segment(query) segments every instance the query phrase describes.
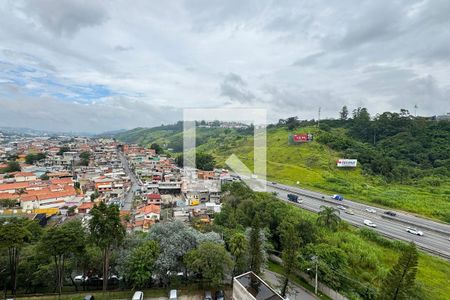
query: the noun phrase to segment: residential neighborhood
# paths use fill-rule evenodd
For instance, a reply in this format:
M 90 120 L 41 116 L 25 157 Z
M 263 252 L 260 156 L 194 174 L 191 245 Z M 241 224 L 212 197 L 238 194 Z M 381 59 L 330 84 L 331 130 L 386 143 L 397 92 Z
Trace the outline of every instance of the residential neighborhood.
M 0 300 L 450 300 L 450 0 L 294 1 L 177 0 L 173 1 L 123 0 L 2 0 L 0 10 Z

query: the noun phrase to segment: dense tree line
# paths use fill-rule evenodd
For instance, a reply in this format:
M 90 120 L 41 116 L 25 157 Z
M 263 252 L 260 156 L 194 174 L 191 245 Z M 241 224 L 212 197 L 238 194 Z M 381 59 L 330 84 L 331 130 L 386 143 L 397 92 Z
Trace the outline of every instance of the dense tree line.
M 226 245 L 237 263 L 241 255 L 249 255 L 257 249 L 244 251 L 249 247 L 249 243 L 243 243 L 240 247 L 236 245 L 242 240 L 248 227 L 259 228 L 266 239 L 257 245 L 264 246 L 264 251 L 275 254 L 283 259 L 283 279 L 281 289 L 283 296 L 289 289 L 289 278 L 299 270 L 313 269 L 315 264 L 313 257 L 317 258 L 320 281 L 335 289 L 345 293 L 353 298 L 372 299 L 405 299 L 400 297 L 395 297 L 393 293 L 406 295 L 412 299 L 419 299 L 420 295 L 414 281 L 417 264 L 417 256 L 414 260 L 414 251 L 418 252 L 413 244 L 406 246 L 398 241 L 394 243 L 381 237 L 370 229 L 363 229 L 366 238 L 394 249 L 409 257 L 408 261 L 401 256 L 397 265 L 393 266 L 389 276 L 376 279 L 377 283 L 373 282 L 375 278 L 372 274 L 372 282 L 363 282 L 360 277 L 352 276 L 351 269 L 356 268 L 367 268 L 374 272 L 378 264 L 371 258 L 369 249 L 357 250 L 356 244 L 343 251 L 345 236 L 346 224 L 341 222 L 338 211 L 333 208 L 323 207 L 318 216 L 314 217 L 304 211 L 277 200 L 274 195 L 265 193 L 255 193 L 242 184 L 234 183 L 224 188 L 225 196 L 221 214 L 216 215 L 215 222 L 217 227 L 223 230 Z M 330 241 L 333 236 L 338 236 L 340 241 L 336 243 Z M 260 257 L 264 263 L 266 255 Z M 400 276 L 406 272 L 408 276 Z M 247 261 L 252 265 L 252 259 Z M 389 292 L 391 296 L 384 296 Z
M 38 161 L 42 160 L 46 158 L 46 154 L 45 153 L 41 153 L 31 154 L 33 153 L 26 155 L 25 161 L 26 163 L 31 165 Z
M 341 111 L 341 120 L 322 120 L 321 125 L 322 130 L 315 140 L 343 153 L 346 158 L 355 158 L 361 163 L 365 171 L 370 174 L 381 175 L 389 181 L 396 181 L 403 183 L 423 177 L 431 185 L 438 186 L 450 175 L 450 159 L 448 155 L 450 151 L 450 121 L 437 121 L 427 118 L 411 116 L 407 110 L 401 110 L 400 113 L 387 112 L 371 117 L 366 108 L 358 108 L 353 111 L 352 118 L 345 117 L 345 110 Z
M 22 171 L 21 170 L 20 164 L 17 161 L 13 160 L 12 160 L 7 162 L 7 167 L 3 168 L 0 169 L 0 173 L 18 172 Z
M 1 219 L 0 226 L 0 288 L 8 290 L 11 294 L 45 292 L 61 293 L 65 290 L 75 290 L 97 288 L 108 289 L 108 284 L 114 288 L 138 289 L 157 286 L 166 287 L 179 280 L 179 273 L 183 274 L 183 280 L 191 280 L 198 281 L 209 287 L 218 287 L 227 282 L 234 270 L 244 271 L 248 270 L 246 246 L 239 252 L 237 243 L 233 253 L 239 257 L 237 263 L 232 255 L 228 252 L 220 235 L 213 231 L 203 233 L 181 222 L 156 223 L 148 233 L 126 233 L 119 216 L 118 206 L 100 203 L 91 210 L 89 221 L 83 223 L 76 218 L 57 225 L 41 228 L 37 222 L 21 218 Z M 85 274 L 86 282 L 75 281 L 75 275 Z M 235 241 L 250 244 L 247 236 Z M 120 282 L 114 281 L 114 274 L 119 274 L 121 278 Z
M 361 231 L 361 237 L 401 252 L 398 262 L 387 275 L 372 275 L 370 282 L 355 275 L 354 270 L 367 270 L 377 274 L 378 263 L 366 248 L 362 249 L 345 235 L 347 225 L 342 223 L 336 210 L 324 207 L 317 217 L 276 199 L 273 194 L 254 192 L 239 182 L 223 187 L 223 205 L 221 213 L 215 214 L 214 225 L 202 227 L 197 230 L 181 222 L 156 223 L 147 233 L 132 233 L 126 234 L 121 222 L 118 208 L 101 203 L 92 209 L 90 221 L 84 223 L 76 219 L 46 228 L 40 228 L 35 221 L 15 218 L 0 221 L 0 266 L 8 266 L 0 274 L 1 287 L 13 293 L 62 292 L 64 288 L 74 290 L 85 289 L 92 282 L 81 283 L 74 280 L 75 275 L 84 274 L 97 280 L 97 287 L 107 289 L 113 282 L 113 274 L 120 274 L 120 288 L 138 289 L 157 286 L 166 287 L 182 280 L 193 280 L 209 287 L 217 287 L 230 281 L 232 276 L 251 270 L 259 275 L 266 266 L 269 253 L 282 257 L 283 278 L 280 292 L 284 295 L 289 292 L 291 278 L 300 270 L 312 269 L 317 264 L 320 281 L 355 298 L 374 299 L 379 297 L 383 299 L 417 299 L 421 296 L 415 283 L 417 264 L 417 250 L 413 244 L 408 245 L 384 239 L 368 228 Z M 119 288 L 116 281 L 112 288 Z
M 213 155 L 206 153 L 202 152 L 198 152 L 196 153 L 195 162 L 196 168 L 202 170 L 208 171 L 212 171 L 214 168 L 216 163 Z M 185 155 L 181 154 L 176 157 L 175 161 L 178 167 L 183 167 L 184 163 L 184 156 Z

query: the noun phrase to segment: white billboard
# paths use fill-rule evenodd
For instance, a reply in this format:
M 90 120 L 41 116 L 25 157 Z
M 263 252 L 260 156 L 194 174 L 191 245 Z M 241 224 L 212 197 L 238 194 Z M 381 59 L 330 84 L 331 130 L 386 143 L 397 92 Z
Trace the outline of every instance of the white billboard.
M 356 167 L 357 165 L 357 159 L 338 159 L 337 163 L 337 167 Z

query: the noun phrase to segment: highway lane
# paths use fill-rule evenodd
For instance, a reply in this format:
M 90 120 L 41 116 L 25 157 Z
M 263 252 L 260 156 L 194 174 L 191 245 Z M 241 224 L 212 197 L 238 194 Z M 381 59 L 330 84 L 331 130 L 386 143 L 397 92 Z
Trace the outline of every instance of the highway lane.
M 414 227 L 414 225 L 410 225 L 402 222 L 410 222 L 411 218 L 404 220 L 402 219 L 405 214 L 399 213 L 396 217 L 390 218 L 386 218 L 383 213 L 386 210 L 346 200 L 340 201 L 331 200 L 328 196 L 313 192 L 303 193 L 303 190 L 281 185 L 268 183 L 267 188 L 268 192 L 276 192 L 281 200 L 294 204 L 293 203 L 287 200 L 287 193 L 299 193 L 299 199 L 304 201 L 300 204 L 295 204 L 302 208 L 315 212 L 319 212 L 322 205 L 336 207 L 341 205 L 353 210 L 354 215 L 348 214 L 343 210 L 340 210 L 340 215 L 342 219 L 357 227 L 361 227 L 365 226 L 363 222 L 367 219 L 375 223 L 377 227 L 372 229 L 388 237 L 406 241 L 414 241 L 418 247 L 425 251 L 445 258 L 450 260 L 450 230 L 445 231 L 447 225 L 436 223 L 440 225 L 437 231 L 427 229 L 415 224 L 415 226 L 425 234 L 421 236 L 414 235 L 406 231 L 408 226 Z M 430 220 L 424 220 L 425 227 L 432 226 L 437 222 L 426 223 Z M 376 213 L 370 213 L 364 210 L 367 208 L 372 208 L 376 210 Z
M 410 223 L 413 226 L 419 227 L 425 229 L 437 231 L 445 235 L 450 236 L 450 225 L 441 223 L 407 213 L 399 211 L 394 211 L 397 213 L 397 217 L 393 217 L 385 216 L 388 218 L 394 219 L 399 222 L 401 221 Z M 299 188 L 285 185 L 277 183 L 276 185 L 271 182 L 267 182 L 267 185 L 276 188 L 288 189 L 290 191 L 315 198 L 320 198 L 324 197 L 326 201 L 335 201 L 330 199 L 329 195 L 327 195 Z M 349 206 L 354 209 L 364 210 L 367 207 L 375 209 L 377 212 L 383 212 L 387 210 L 393 210 L 391 209 L 381 208 L 345 199 L 345 195 L 343 195 L 345 204 Z

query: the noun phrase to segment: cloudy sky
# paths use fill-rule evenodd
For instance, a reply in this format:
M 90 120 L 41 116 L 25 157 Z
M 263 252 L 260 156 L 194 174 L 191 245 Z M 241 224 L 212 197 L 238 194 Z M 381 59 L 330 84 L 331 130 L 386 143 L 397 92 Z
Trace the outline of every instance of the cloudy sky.
M 420 115 L 442 114 L 450 110 L 450 1 L 379 0 L 365 1 L 328 0 L 294 1 L 239 0 L 147 1 L 38 0 L 32 1 L 5 0 L 0 2 L 0 126 L 29 127 L 39 129 L 101 132 L 108 130 L 165 124 L 181 119 L 181 108 L 224 107 L 255 107 L 268 109 L 270 121 L 295 115 L 302 119 L 316 118 L 319 106 L 324 117 L 337 117 L 340 106 L 347 105 L 350 109 L 365 105 L 373 115 L 387 110 L 396 111 L 403 107 L 413 112 L 416 104 Z

